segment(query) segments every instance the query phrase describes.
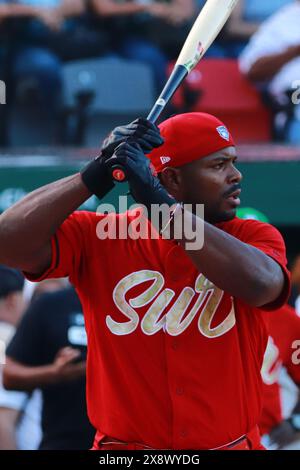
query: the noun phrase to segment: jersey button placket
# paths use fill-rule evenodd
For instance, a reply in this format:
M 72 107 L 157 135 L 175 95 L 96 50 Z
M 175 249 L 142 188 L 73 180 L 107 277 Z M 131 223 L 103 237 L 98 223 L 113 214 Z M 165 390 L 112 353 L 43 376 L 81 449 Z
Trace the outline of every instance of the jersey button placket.
M 174 438 L 174 444 L 177 448 L 182 441 L 188 437 L 188 431 L 184 423 L 186 393 L 178 367 L 179 354 L 181 354 L 180 339 L 179 337 L 173 337 L 169 336 L 167 339 L 168 347 L 168 368 L 170 376 L 173 379 L 170 383 L 170 387 L 172 399 L 174 422 L 173 434 Z

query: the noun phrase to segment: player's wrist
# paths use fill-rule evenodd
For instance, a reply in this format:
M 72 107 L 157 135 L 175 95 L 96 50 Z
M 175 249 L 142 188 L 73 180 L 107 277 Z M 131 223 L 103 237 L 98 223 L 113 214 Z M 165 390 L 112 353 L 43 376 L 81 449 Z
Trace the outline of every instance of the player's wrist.
M 138 178 L 133 179 L 129 179 L 129 185 L 130 193 L 137 203 L 143 204 L 147 208 L 149 215 L 157 208 L 164 205 L 168 205 L 170 208 L 176 205 L 177 201 L 171 196 L 161 184 L 157 177 L 149 175 L 149 179 L 140 181 L 139 182 Z
M 84 184 L 92 194 L 95 194 L 101 200 L 108 192 L 114 188 L 114 183 L 111 174 L 104 163 L 105 156 L 102 155 L 96 158 L 85 166 L 80 172 L 82 180 Z

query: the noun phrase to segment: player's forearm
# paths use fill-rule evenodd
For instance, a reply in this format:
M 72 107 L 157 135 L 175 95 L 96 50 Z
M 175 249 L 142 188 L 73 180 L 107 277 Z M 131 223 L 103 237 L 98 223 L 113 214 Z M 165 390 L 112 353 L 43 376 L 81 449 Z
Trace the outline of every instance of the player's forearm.
M 259 59 L 254 63 L 250 69 L 247 74 L 248 78 L 252 81 L 263 81 L 271 79 L 278 73 L 283 66 L 287 63 L 300 55 L 300 46 L 292 46 L 282 53 L 266 56 Z
M 122 15 L 126 15 L 135 14 L 141 12 L 145 10 L 145 5 L 133 2 L 131 3 L 117 3 L 113 0 L 92 0 L 92 5 L 94 12 L 100 16 L 106 17 Z
M 2 21 L 6 19 L 8 16 L 9 18 L 9 9 L 8 5 L 2 4 L 0 4 L 0 21 Z
M 26 16 L 37 16 L 37 8 L 33 7 L 29 5 L 16 4 L 13 4 L 9 5 L 0 5 L 0 17 L 10 18 Z
M 246 21 L 240 20 L 236 20 L 228 23 L 227 32 L 231 40 L 232 39 L 245 39 L 243 40 L 249 39 L 255 34 L 259 27 L 259 24 L 257 23 L 252 22 L 250 23 Z
M 64 18 L 79 16 L 85 13 L 86 9 L 85 2 L 84 0 L 63 0 L 62 4 L 58 7 L 58 8 L 60 12 Z
M 173 17 L 183 21 L 192 20 L 193 16 L 196 12 L 195 4 L 193 0 L 175 0 L 169 4 L 168 3 L 164 4 L 160 4 L 165 6 L 166 8 L 166 19 Z
M 51 259 L 51 249 L 50 242 L 51 238 L 65 219 L 85 201 L 89 198 L 91 194 L 83 183 L 80 174 L 76 174 L 45 186 L 31 193 L 22 200 L 3 213 L 0 217 L 0 262 L 9 266 L 16 267 L 31 273 L 38 274 L 46 269 L 50 265 Z
M 24 16 L 26 15 L 31 16 L 33 9 L 30 7 L 22 5 L 13 5 L 1 4 L 0 7 L 0 20 L 3 20 L 17 16 Z
M 41 366 L 33 367 L 26 366 L 15 362 L 8 359 L 8 361 L 3 370 L 3 385 L 8 390 L 27 391 L 31 391 L 37 388 L 41 388 L 58 382 L 58 375 L 55 367 L 53 364 Z
M 192 242 L 185 235 L 180 242 L 199 271 L 218 287 L 236 297 L 241 299 L 250 305 L 258 307 L 269 303 L 277 299 L 282 291 L 284 283 L 284 276 L 279 265 L 269 257 L 256 248 L 242 242 L 229 234 L 206 222 L 202 222 L 204 225 L 204 244 L 202 249 L 187 248 L 187 243 Z M 185 227 L 191 227 L 193 222 L 193 230 L 196 231 L 195 223 L 196 217 L 190 213 L 185 213 Z

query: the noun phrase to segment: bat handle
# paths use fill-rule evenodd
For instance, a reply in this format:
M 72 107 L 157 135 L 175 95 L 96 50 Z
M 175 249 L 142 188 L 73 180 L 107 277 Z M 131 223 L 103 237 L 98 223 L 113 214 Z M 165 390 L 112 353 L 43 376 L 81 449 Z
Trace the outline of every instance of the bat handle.
M 147 117 L 150 122 L 155 123 L 178 88 L 181 83 L 188 74 L 189 72 L 185 66 L 181 65 L 176 65 L 173 70 L 162 92 Z M 112 175 L 113 179 L 117 182 L 125 182 L 127 179 L 125 170 L 123 166 L 119 165 L 112 166 Z
M 147 118 L 150 122 L 155 123 L 168 103 L 171 99 L 175 93 L 181 83 L 188 74 L 188 70 L 185 66 L 181 65 L 175 65 L 175 66 L 161 94 L 148 115 Z

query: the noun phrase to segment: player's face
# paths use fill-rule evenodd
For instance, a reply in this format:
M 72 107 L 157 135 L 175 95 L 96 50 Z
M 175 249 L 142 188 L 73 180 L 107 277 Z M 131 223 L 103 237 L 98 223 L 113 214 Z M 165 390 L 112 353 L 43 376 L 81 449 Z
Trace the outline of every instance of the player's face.
M 234 166 L 237 159 L 235 147 L 229 147 L 224 149 L 199 160 L 190 163 L 180 168 L 180 190 L 182 194 L 181 200 L 186 203 L 195 204 L 205 204 L 205 220 L 211 223 L 215 223 L 230 220 L 234 217 L 240 202 L 239 196 L 241 191 L 240 183 L 242 178 L 241 172 Z

